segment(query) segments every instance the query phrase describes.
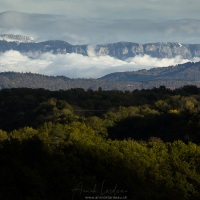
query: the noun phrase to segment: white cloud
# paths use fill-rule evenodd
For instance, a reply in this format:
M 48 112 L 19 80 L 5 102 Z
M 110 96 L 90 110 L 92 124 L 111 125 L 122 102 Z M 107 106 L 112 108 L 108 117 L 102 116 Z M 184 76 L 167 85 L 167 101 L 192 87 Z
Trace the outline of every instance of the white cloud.
M 146 55 L 142 56 L 135 56 L 137 57 L 127 59 L 127 62 L 135 66 L 141 67 L 145 67 L 147 69 L 154 67 L 164 67 L 171 66 L 179 64 L 181 64 L 192 61 L 193 62 L 195 62 L 200 61 L 200 58 L 194 58 L 191 60 L 187 59 L 183 59 L 181 56 L 177 56 L 174 58 L 168 59 L 170 58 L 162 58 L 162 59 L 150 57 L 149 55 Z
M 95 46 L 89 45 L 87 47 L 87 54 L 89 57 L 93 57 L 97 56 L 95 50 Z
M 1 54 L 0 57 L 0 71 L 2 72 L 6 71 L 25 72 L 30 72 L 37 73 L 42 70 L 52 62 L 45 59 L 31 59 L 26 56 L 22 55 L 20 52 L 11 50 Z
M 109 56 L 97 56 L 93 54 L 93 49 L 90 47 L 88 51 L 92 52 L 90 57 L 85 56 L 78 54 L 73 53 L 71 54 L 61 54 L 53 55 L 55 54 L 46 53 L 39 56 L 35 59 L 31 59 L 28 57 L 16 51 L 9 51 L 4 53 L 0 55 L 0 71 L 2 72 L 6 71 L 25 72 L 30 72 L 43 74 L 48 75 L 63 75 L 72 78 L 98 78 L 105 75 L 109 73 L 115 72 L 132 71 L 140 69 L 149 69 L 153 67 L 161 67 L 178 64 L 190 61 L 191 60 L 183 59 L 178 57 L 171 59 L 164 58 L 164 59 L 153 58 L 147 55 L 141 56 L 137 56 L 129 59 L 125 61 L 119 60 Z M 200 58 L 196 58 L 191 61 L 200 61 Z

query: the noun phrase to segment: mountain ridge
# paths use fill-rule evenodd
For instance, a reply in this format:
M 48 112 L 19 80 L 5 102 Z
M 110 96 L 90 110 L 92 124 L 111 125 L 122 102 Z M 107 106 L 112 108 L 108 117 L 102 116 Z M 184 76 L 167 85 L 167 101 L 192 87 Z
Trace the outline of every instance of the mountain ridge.
M 40 54 L 49 52 L 55 54 L 59 54 L 74 53 L 81 54 L 85 56 L 90 56 L 90 51 L 91 49 L 96 56 L 110 56 L 122 60 L 126 60 L 133 57 L 137 56 L 141 56 L 148 55 L 155 58 L 174 58 L 180 55 L 184 59 L 191 59 L 196 57 L 200 57 L 200 44 L 185 44 L 174 42 L 162 42 L 141 44 L 133 42 L 120 42 L 103 44 L 93 45 L 88 44 L 82 45 L 72 45 L 66 41 L 58 40 L 51 40 L 40 42 L 35 42 L 32 37 L 27 36 L 23 36 L 10 34 L 8 35 L 4 34 L 0 36 L 0 37 L 9 38 L 13 39 L 10 41 L 0 40 L 0 53 L 7 51 L 12 50 L 18 51 L 30 57 L 35 54 Z M 21 37 L 21 42 L 17 41 L 17 42 L 13 40 L 17 38 L 20 39 Z
M 165 80 L 177 80 L 192 81 L 196 81 L 200 80 L 200 62 L 195 62 L 197 63 L 191 62 L 187 62 L 187 63 L 174 66 L 164 67 L 152 68 L 148 70 L 144 69 L 136 71 L 120 72 L 115 72 L 104 76 L 99 79 L 105 80 L 120 81 L 132 81 L 130 82 L 138 81 L 142 82 L 152 80 L 160 80 L 158 79 Z
M 0 89 L 7 88 L 42 88 L 50 90 L 66 90 L 74 88 L 81 88 L 85 90 L 91 89 L 94 90 L 98 90 L 100 87 L 104 90 L 109 90 L 132 91 L 138 89 L 150 89 L 156 87 L 164 86 L 171 89 L 174 89 L 182 87 L 186 85 L 195 85 L 200 87 L 200 62 L 194 63 L 189 62 L 185 64 L 174 66 L 159 68 L 155 68 L 148 70 L 141 70 L 129 72 L 124 72 L 112 73 L 98 79 L 85 79 L 81 78 L 73 79 L 63 76 L 50 76 L 38 74 L 29 73 L 9 72 L 4 72 L 0 73 Z

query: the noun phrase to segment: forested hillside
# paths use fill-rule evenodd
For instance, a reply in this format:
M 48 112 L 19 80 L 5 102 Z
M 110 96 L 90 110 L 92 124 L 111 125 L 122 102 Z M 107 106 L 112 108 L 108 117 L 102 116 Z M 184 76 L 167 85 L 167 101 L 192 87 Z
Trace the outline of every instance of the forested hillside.
M 109 91 L 103 91 L 100 87 L 98 91 L 78 89 L 52 91 L 41 89 L 27 89 L 23 88 L 13 89 L 0 89 L 0 199 L 40 200 L 89 199 L 129 199 L 133 200 L 188 199 L 200 199 L 200 93 L 200 89 L 195 86 L 185 86 L 179 89 L 172 90 L 162 87 L 149 90 L 119 91 L 115 90 Z
M 85 90 L 91 89 L 96 90 L 101 87 L 104 90 L 109 90 L 132 91 L 138 89 L 151 89 L 155 87 L 159 88 L 160 86 L 164 86 L 171 89 L 174 89 L 182 87 L 186 85 L 195 85 L 200 87 L 200 76 L 199 69 L 189 69 L 180 74 L 175 72 L 175 74 L 172 73 L 167 76 L 157 76 L 156 73 L 165 69 L 159 68 L 150 70 L 148 72 L 155 71 L 153 76 L 145 75 L 148 71 L 142 70 L 136 72 L 132 72 L 116 73 L 108 75 L 99 79 L 84 79 L 80 78 L 76 79 L 71 79 L 67 77 L 63 76 L 48 76 L 39 74 L 29 73 L 5 72 L 0 73 L 0 89 L 9 88 L 31 88 L 36 89 L 41 88 L 53 91 L 60 90 L 66 90 L 78 88 L 81 88 Z M 172 68 L 173 71 L 173 67 L 168 67 Z
M 157 81 L 159 84 L 159 81 L 166 80 L 170 81 L 168 80 L 191 81 L 199 81 L 200 79 L 200 62 L 192 63 L 194 62 L 190 62 L 182 64 L 181 64 L 174 66 L 153 68 L 148 70 L 144 69 L 136 71 L 126 72 L 118 72 L 109 74 L 101 78 L 101 80 L 124 81 L 136 82 Z

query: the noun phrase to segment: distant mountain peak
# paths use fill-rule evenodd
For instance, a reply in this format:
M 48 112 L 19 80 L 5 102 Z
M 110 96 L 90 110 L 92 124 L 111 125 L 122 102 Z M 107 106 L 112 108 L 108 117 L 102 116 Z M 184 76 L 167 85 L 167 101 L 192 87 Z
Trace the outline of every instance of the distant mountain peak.
M 32 37 L 19 35 L 11 34 L 1 34 L 0 36 L 0 40 L 4 40 L 8 42 L 22 42 L 27 43 L 34 42 L 34 38 Z

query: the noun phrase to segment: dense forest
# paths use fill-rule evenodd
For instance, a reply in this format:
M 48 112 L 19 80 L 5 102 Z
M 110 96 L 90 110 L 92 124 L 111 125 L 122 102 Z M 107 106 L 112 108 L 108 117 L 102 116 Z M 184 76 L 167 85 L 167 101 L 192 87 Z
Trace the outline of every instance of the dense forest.
M 0 90 L 0 199 L 9 200 L 56 200 L 75 199 L 79 200 L 86 199 L 116 199 L 145 200 L 200 199 L 200 89 L 195 86 L 185 86 L 179 89 L 171 90 L 163 86 L 157 88 L 121 92 L 117 90 L 105 91 L 100 88 L 96 91 L 90 90 L 76 89 L 53 91 L 42 89 L 30 89 L 24 88 Z
M 70 78 L 63 76 L 50 76 L 39 74 L 32 73 L 6 72 L 0 72 L 0 89 L 11 88 L 28 88 L 37 89 L 42 88 L 53 91 L 74 89 L 79 88 L 86 90 L 90 89 L 97 90 L 100 86 L 103 90 L 107 90 L 133 91 L 137 89 L 141 90 L 144 89 L 153 89 L 154 87 L 159 88 L 160 86 L 164 86 L 167 88 L 174 89 L 182 87 L 186 85 L 195 85 L 200 88 L 200 62 L 193 63 L 189 62 L 187 63 L 181 64 L 174 66 L 153 68 L 149 70 L 142 69 L 142 70 L 126 72 L 120 72 L 112 73 L 97 79 L 91 78 L 88 79 L 84 78 Z

